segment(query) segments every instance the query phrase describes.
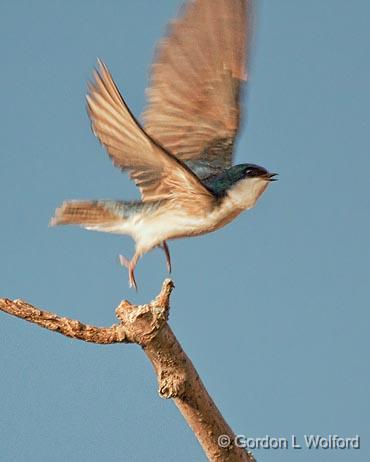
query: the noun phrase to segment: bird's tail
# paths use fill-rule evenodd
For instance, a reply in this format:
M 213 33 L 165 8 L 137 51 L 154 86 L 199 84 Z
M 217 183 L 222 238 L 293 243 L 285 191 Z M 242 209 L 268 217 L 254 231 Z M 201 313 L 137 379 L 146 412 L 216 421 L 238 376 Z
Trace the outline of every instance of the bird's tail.
M 78 225 L 88 228 L 104 228 L 108 226 L 113 226 L 118 223 L 122 222 L 126 218 L 128 218 L 127 213 L 124 213 L 127 206 L 125 208 L 125 203 L 116 201 L 65 201 L 60 207 L 56 209 L 54 216 L 50 222 L 50 226 L 71 224 Z

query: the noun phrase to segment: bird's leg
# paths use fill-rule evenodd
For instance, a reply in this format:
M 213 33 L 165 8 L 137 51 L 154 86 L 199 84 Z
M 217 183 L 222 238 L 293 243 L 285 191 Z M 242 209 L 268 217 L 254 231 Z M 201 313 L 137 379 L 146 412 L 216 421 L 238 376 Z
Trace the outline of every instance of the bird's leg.
M 139 256 L 138 254 L 135 254 L 131 261 L 129 260 L 125 257 L 121 255 L 119 255 L 119 259 L 122 266 L 124 266 L 128 269 L 129 277 L 129 286 L 130 288 L 134 287 L 136 291 L 137 290 L 137 286 L 134 272 Z
M 171 273 L 171 259 L 169 249 L 167 244 L 164 240 L 160 246 L 164 251 L 166 258 L 166 262 L 168 273 Z

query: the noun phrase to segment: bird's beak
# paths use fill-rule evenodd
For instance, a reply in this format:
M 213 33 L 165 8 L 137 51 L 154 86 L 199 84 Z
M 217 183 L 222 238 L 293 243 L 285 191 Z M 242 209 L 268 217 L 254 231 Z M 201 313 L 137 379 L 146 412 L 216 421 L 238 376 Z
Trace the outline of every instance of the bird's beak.
M 277 181 L 277 178 L 273 178 L 275 177 L 279 174 L 277 173 L 267 173 L 265 176 L 266 180 L 270 182 L 275 181 Z

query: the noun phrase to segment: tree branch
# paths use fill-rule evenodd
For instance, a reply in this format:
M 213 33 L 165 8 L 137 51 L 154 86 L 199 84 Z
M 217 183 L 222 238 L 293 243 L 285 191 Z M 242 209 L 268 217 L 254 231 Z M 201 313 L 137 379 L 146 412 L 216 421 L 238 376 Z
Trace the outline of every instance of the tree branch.
M 192 363 L 185 353 L 168 324 L 170 295 L 174 286 L 172 280 L 166 279 L 163 284 L 160 294 L 150 303 L 143 305 L 133 305 L 126 300 L 121 303 L 116 310 L 116 315 L 121 322 L 110 327 L 95 327 L 39 309 L 21 300 L 0 299 L 0 310 L 71 338 L 99 344 L 126 343 L 135 343 L 141 346 L 152 364 L 157 376 L 160 396 L 164 398 L 173 398 L 176 405 L 193 431 L 210 461 L 215 462 L 255 462 L 252 454 L 234 444 L 235 436 L 209 395 Z M 226 448 L 218 444 L 218 438 L 222 435 L 227 435 L 230 443 Z

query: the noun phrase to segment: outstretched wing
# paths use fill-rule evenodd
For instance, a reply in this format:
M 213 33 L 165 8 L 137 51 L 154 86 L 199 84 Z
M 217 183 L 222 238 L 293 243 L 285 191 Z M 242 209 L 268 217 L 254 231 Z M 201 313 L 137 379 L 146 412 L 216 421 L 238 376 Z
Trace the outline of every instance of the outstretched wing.
M 240 95 L 243 82 L 246 78 L 247 35 L 249 26 L 250 1 L 246 0 L 189 0 L 181 17 L 170 25 L 168 36 L 159 43 L 153 67 L 150 87 L 148 91 L 148 106 L 143 115 L 145 131 L 178 158 L 182 160 L 201 178 L 216 174 L 232 165 L 233 146 L 240 122 Z
M 87 96 L 88 110 L 94 133 L 107 150 L 115 165 L 123 170 L 128 170 L 131 177 L 140 189 L 143 201 L 147 201 L 175 199 L 201 209 L 210 207 L 214 200 L 214 196 L 201 182 L 188 167 L 153 141 L 140 126 L 131 113 L 119 92 L 107 68 L 103 63 L 99 62 L 99 68 L 94 74 L 95 81 L 89 84 L 89 92 Z

